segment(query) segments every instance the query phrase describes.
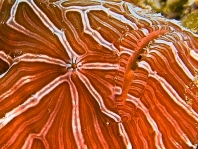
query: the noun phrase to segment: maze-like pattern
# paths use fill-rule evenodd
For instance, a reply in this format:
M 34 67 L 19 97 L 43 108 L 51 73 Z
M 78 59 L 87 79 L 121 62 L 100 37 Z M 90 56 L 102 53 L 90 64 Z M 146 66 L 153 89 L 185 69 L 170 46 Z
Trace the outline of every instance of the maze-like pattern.
M 130 3 L 122 1 L 105 1 L 99 0 L 87 1 L 73 0 L 69 1 L 63 0 L 1 0 L 0 5 L 0 139 L 0 149 L 7 149 L 55 149 L 83 148 L 120 149 L 126 148 L 147 149 L 176 149 L 180 148 L 184 149 L 197 148 L 198 137 L 198 37 L 180 26 L 178 22 L 166 19 L 159 15 L 139 8 Z

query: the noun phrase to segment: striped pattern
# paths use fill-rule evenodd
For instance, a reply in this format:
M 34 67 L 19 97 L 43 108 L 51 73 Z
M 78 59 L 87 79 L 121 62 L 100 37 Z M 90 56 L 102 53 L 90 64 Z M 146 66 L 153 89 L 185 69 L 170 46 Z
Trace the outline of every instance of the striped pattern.
M 160 15 L 151 13 L 147 10 L 143 10 L 127 2 L 117 0 L 113 1 L 92 0 L 88 1 L 68 0 L 1 0 L 0 5 L 0 134 L 0 149 L 7 149 L 66 149 L 71 148 L 84 149 L 88 148 L 115 149 L 166 149 L 197 149 L 198 140 L 198 37 L 180 26 L 178 21 L 167 20 Z

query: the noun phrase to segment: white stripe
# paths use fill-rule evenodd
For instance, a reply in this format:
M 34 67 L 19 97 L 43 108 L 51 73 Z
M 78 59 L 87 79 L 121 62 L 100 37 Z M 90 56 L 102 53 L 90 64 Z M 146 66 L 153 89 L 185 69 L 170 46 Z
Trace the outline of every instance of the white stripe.
M 150 27 L 152 24 L 152 22 L 148 19 L 137 14 L 137 12 L 135 12 L 135 10 L 138 11 L 138 7 L 133 8 L 135 7 L 131 7 L 133 6 L 129 3 L 125 4 L 127 5 L 130 12 L 135 18 L 136 19 L 138 19 L 146 21 L 148 24 L 149 22 Z M 140 9 L 140 8 L 139 7 L 139 9 Z M 141 8 L 141 10 L 142 10 L 142 9 Z
M 119 132 L 123 139 L 125 145 L 127 149 L 132 149 L 132 145 L 126 131 L 122 123 L 118 123 Z
M 198 61 L 198 53 L 194 50 L 190 50 L 190 53 L 191 57 L 197 61 Z
M 44 87 L 39 91 L 26 100 L 26 101 L 17 107 L 5 114 L 5 117 L 1 118 L 0 121 L 0 129 L 6 125 L 14 118 L 26 111 L 30 108 L 35 106 L 39 104 L 39 103 L 42 99 L 42 98 L 48 94 L 57 87 L 57 86 L 66 81 L 65 78 L 68 75 L 65 75 L 61 76 L 57 78 Z
M 195 119 L 197 122 L 198 120 L 198 114 L 193 110 L 191 106 L 186 103 L 178 94 L 170 84 L 168 84 L 168 82 L 163 78 L 158 75 L 157 74 L 155 71 L 153 71 L 148 63 L 144 61 L 142 61 L 139 63 L 139 67 L 140 67 L 148 71 L 149 75 L 149 77 L 151 77 L 158 81 L 163 88 L 168 94 L 171 98 L 176 103 L 184 110 L 188 113 L 188 115 Z
M 131 102 L 137 106 L 135 107 L 137 107 L 145 114 L 148 121 L 151 126 L 155 132 L 156 136 L 155 134 L 155 146 L 159 149 L 165 149 L 165 147 L 163 143 L 162 134 L 159 130 L 157 125 L 156 123 L 150 114 L 149 111 L 144 105 L 139 98 L 134 97 L 129 94 L 128 95 L 127 102 Z
M 104 63 L 84 63 L 80 68 L 85 69 L 89 69 L 104 70 L 118 70 L 119 68 L 119 64 Z
M 69 79 L 68 83 L 70 87 L 71 98 L 72 104 L 72 128 L 74 137 L 78 148 L 81 149 L 85 149 L 88 147 L 85 144 L 84 138 L 82 133 L 80 121 L 79 108 L 79 99 L 78 92 L 75 85 L 74 84 L 71 79 L 71 77 L 69 77 Z
M 120 116 L 113 112 L 107 109 L 103 101 L 103 98 L 101 96 L 95 89 L 87 78 L 87 77 L 82 74 L 78 72 L 76 72 L 76 73 L 80 79 L 84 84 L 90 93 L 92 95 L 99 105 L 100 108 L 103 113 L 108 116 L 115 120 L 116 122 L 120 122 L 121 120 Z
M 174 57 L 177 63 L 187 76 L 188 76 L 192 81 L 194 77 L 186 66 L 180 58 L 177 53 L 178 52 L 176 48 L 175 47 L 172 42 L 168 42 L 164 40 L 155 40 L 155 43 L 159 43 L 168 45 L 171 49 L 173 54 L 174 54 Z
M 16 0 L 14 5 L 13 6 L 11 10 L 11 16 L 8 21 L 8 24 L 13 21 L 15 22 L 15 17 L 14 17 L 16 14 L 17 8 L 19 4 L 19 3 L 24 2 L 26 2 L 32 9 L 40 19 L 47 28 L 54 34 L 59 38 L 59 40 L 62 44 L 66 50 L 66 51 L 68 54 L 70 58 L 74 56 L 77 57 L 77 54 L 74 52 L 69 44 L 63 31 L 58 29 L 49 19 L 36 5 L 32 0 Z

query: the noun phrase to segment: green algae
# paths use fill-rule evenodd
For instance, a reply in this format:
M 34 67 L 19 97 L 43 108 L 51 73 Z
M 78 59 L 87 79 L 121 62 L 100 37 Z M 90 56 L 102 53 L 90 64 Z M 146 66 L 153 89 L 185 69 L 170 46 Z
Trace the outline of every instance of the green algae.
M 180 20 L 183 26 L 190 29 L 192 32 L 197 33 L 198 33 L 198 0 L 128 0 L 143 8 L 146 8 L 161 14 L 167 18 L 172 19 Z
M 181 23 L 182 21 L 183 26 L 185 26 L 185 27 L 190 29 L 191 30 L 196 33 L 198 33 L 198 12 L 193 12 L 189 14 L 188 14 L 182 18 Z

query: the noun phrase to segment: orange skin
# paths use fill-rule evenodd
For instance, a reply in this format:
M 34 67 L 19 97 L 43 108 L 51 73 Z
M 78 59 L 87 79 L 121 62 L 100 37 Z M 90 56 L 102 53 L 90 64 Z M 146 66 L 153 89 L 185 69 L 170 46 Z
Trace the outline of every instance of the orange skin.
M 123 103 L 120 105 L 124 106 L 125 105 L 128 91 L 129 90 L 134 77 L 134 70 L 132 70 L 132 68 L 136 63 L 137 59 L 142 52 L 143 48 L 147 46 L 149 42 L 153 40 L 159 36 L 159 35 L 163 35 L 168 31 L 166 30 L 157 30 L 159 31 L 154 31 L 150 33 L 147 37 L 143 37 L 138 43 L 138 44 L 137 48 L 136 48 L 134 53 L 129 60 L 126 68 L 126 72 L 125 72 L 123 84 L 122 89 L 122 93 L 121 97 L 119 97 L 117 101 Z

